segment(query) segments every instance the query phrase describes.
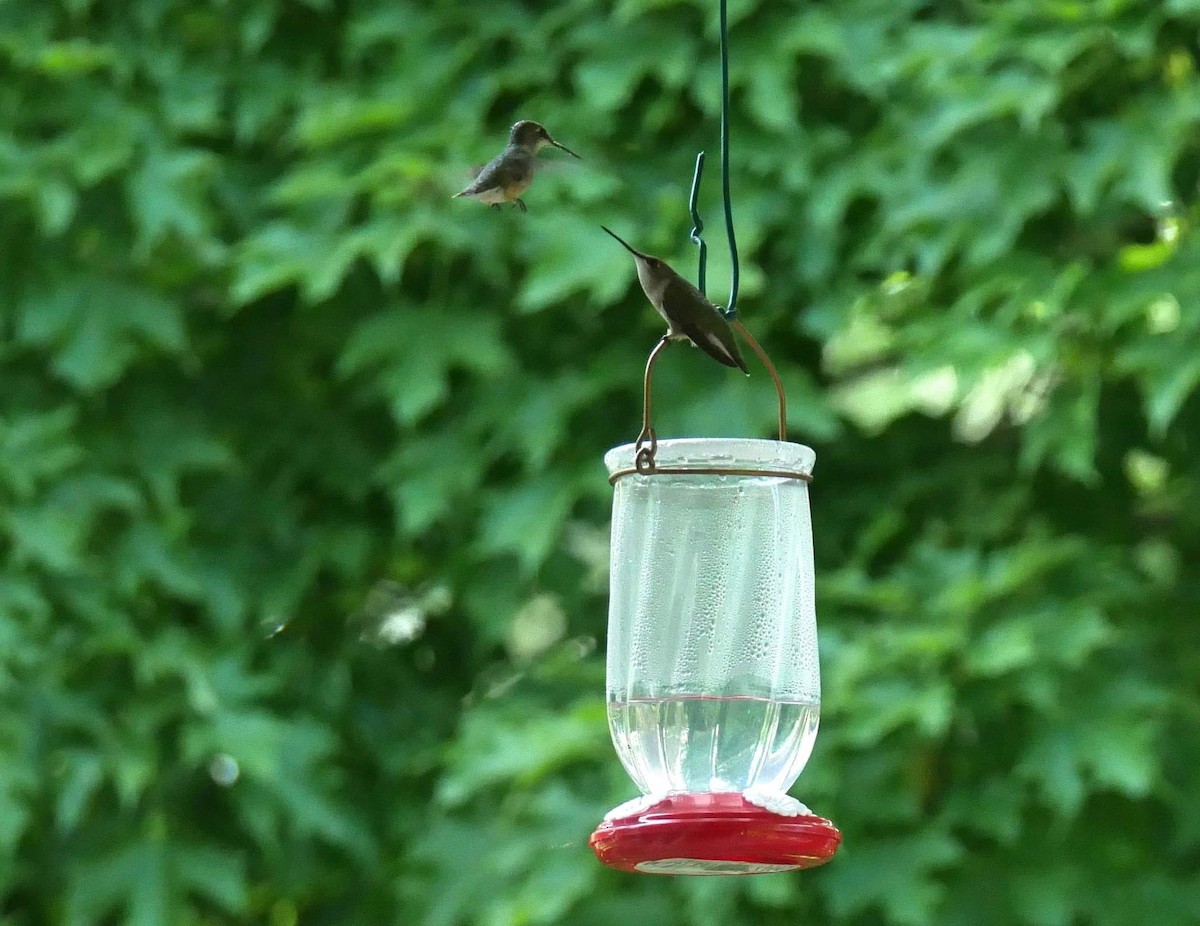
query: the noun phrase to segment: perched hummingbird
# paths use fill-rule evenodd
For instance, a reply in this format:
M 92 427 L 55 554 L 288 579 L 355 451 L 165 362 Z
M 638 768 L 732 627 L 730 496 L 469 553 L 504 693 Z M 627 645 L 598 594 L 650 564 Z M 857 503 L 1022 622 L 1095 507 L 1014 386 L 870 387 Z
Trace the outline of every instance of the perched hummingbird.
M 669 326 L 665 337 L 671 340 L 687 340 L 724 365 L 748 371 L 737 344 L 732 328 L 717 306 L 712 303 L 694 286 L 660 259 L 638 251 L 606 227 L 600 226 L 635 256 L 638 278 L 647 297 Z
M 536 155 L 543 147 L 554 146 L 577 158 L 577 154 L 553 139 L 542 125 L 534 121 L 522 120 L 512 126 L 507 147 L 496 157 L 479 170 L 471 184 L 453 197 L 475 198 L 496 208 L 506 202 L 514 202 L 524 213 L 527 207 L 520 197 L 531 184 L 536 164 Z

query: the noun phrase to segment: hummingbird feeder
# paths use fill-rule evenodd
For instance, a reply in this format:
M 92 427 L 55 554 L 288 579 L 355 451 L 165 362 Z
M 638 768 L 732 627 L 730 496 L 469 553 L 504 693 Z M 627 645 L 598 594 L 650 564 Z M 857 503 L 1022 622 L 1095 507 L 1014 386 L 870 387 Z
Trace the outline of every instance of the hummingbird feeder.
M 808 492 L 815 455 L 809 447 L 786 441 L 786 408 L 782 384 L 768 357 L 740 323 L 734 322 L 774 379 L 779 401 L 779 440 L 683 439 L 658 441 L 651 423 L 653 366 L 668 341 L 658 343 L 645 368 L 643 430 L 636 443 L 615 447 L 604 457 L 614 489 L 607 658 L 608 723 L 618 756 L 643 796 L 611 810 L 589 842 L 601 862 L 625 870 L 665 874 L 750 874 L 812 867 L 830 859 L 841 841 L 839 831 L 786 793 L 808 761 L 817 736 L 820 696 L 812 537 Z
M 619 759 L 643 795 L 610 810 L 589 840 L 602 863 L 625 871 L 688 875 L 754 874 L 808 868 L 829 861 L 842 841 L 838 830 L 787 793 L 807 763 L 817 737 L 820 689 L 809 490 L 816 453 L 786 438 L 786 396 L 774 364 L 736 316 L 738 268 L 728 184 L 728 69 L 725 0 L 721 0 L 722 168 L 725 216 L 733 267 L 732 290 L 724 315 L 756 354 L 772 378 L 778 398 L 778 439 L 658 439 L 652 424 L 652 381 L 655 364 L 670 342 L 664 335 L 648 357 L 643 384 L 643 428 L 636 442 L 611 449 L 604 458 L 614 490 L 607 653 L 608 724 Z M 703 293 L 706 251 L 696 203 L 704 155 L 698 155 L 691 193 L 692 239 L 700 248 L 699 290 Z

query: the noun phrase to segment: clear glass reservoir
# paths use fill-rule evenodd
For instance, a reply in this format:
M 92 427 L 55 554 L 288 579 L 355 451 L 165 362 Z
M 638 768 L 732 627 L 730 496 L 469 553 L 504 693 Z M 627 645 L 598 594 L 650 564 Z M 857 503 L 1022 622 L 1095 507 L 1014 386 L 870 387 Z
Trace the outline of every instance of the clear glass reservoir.
M 820 697 L 812 538 L 808 486 L 797 474 L 811 474 L 816 454 L 804 445 L 770 440 L 684 439 L 658 443 L 656 468 L 694 472 L 622 475 L 614 484 L 607 670 L 608 721 L 615 747 L 626 770 L 643 793 L 763 790 L 785 793 L 803 770 L 817 737 Z M 633 468 L 634 445 L 609 450 L 604 459 L 610 474 Z M 757 471 L 754 475 L 695 472 L 714 469 Z

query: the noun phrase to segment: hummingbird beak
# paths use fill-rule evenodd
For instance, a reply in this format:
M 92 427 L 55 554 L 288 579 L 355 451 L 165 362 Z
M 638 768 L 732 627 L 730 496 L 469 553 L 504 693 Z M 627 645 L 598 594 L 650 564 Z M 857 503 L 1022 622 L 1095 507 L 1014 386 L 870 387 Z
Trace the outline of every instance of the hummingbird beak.
M 605 226 L 600 226 L 604 231 L 620 243 L 624 247 L 636 257 L 641 258 L 645 258 L 646 256 L 632 247 L 626 242 Z
M 547 136 L 547 143 L 552 146 L 564 151 L 577 159 L 582 159 L 580 156 L 565 146 Z

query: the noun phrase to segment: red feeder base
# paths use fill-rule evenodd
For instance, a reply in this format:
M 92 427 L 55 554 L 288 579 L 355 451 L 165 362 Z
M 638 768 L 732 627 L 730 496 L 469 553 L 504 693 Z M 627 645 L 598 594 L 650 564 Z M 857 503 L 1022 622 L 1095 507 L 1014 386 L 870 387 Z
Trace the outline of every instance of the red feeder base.
M 786 816 L 753 804 L 738 792 L 676 793 L 645 807 L 632 806 L 630 812 L 602 822 L 588 841 L 599 860 L 610 867 L 633 872 L 679 875 L 725 875 L 767 873 L 815 867 L 831 859 L 840 844 L 842 835 L 830 821 L 813 815 Z

